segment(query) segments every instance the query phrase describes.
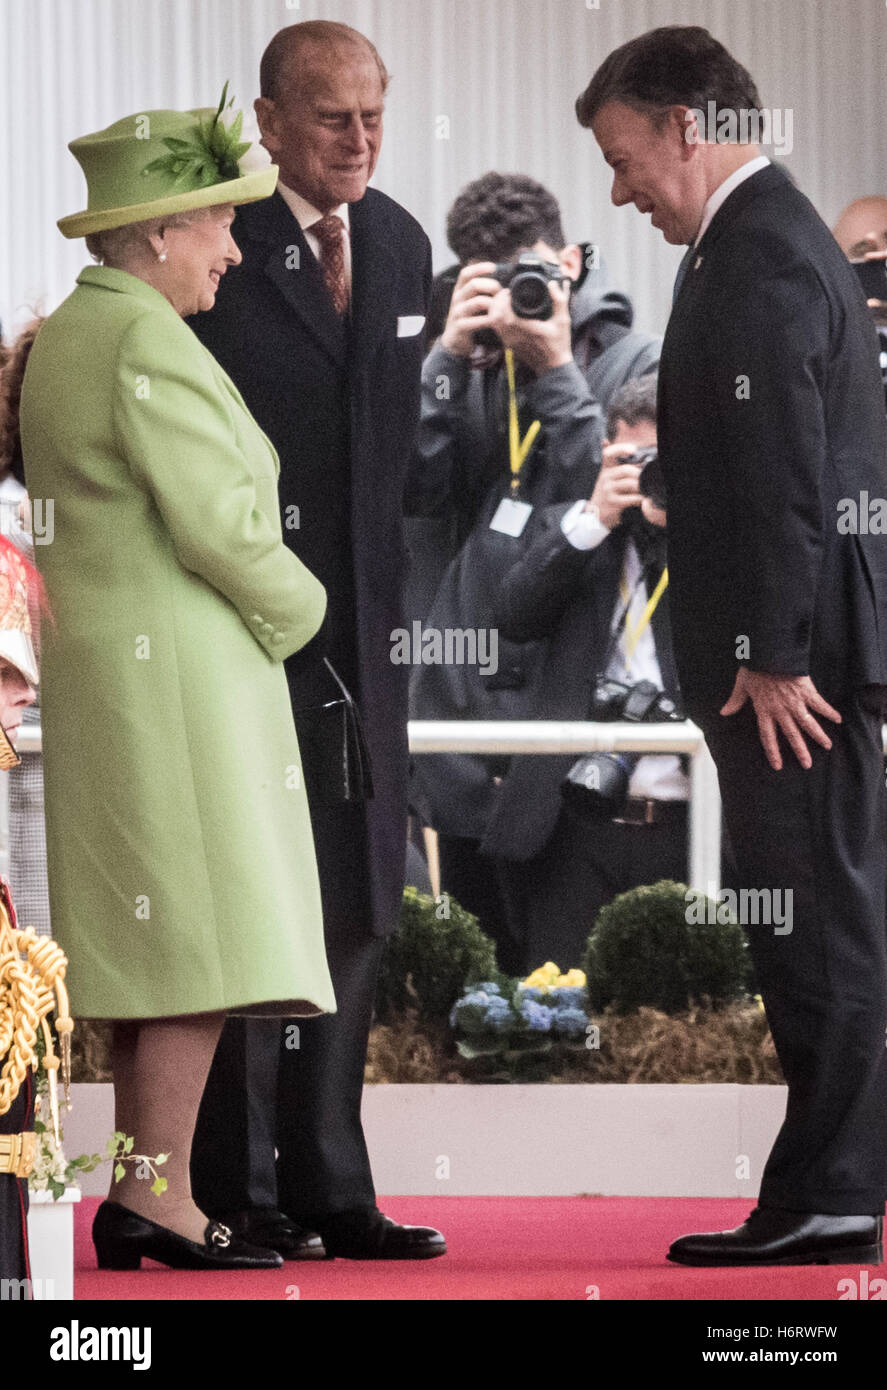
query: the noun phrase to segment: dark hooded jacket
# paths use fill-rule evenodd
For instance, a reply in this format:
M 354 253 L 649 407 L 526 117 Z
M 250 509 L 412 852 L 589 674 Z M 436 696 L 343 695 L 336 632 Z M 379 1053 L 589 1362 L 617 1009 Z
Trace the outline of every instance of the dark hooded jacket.
M 661 339 L 632 330 L 633 310 L 629 297 L 608 287 L 603 268 L 588 269 L 570 294 L 574 361 L 537 377 L 518 366 L 517 391 L 521 438 L 536 418 L 541 430 L 521 472 L 518 493 L 512 494 L 508 444 L 508 396 L 504 365 L 480 370 L 436 344 L 423 367 L 421 425 L 406 497 L 412 571 L 409 605 L 412 618 L 445 641 L 446 630 L 487 634 L 486 665 L 459 663 L 458 655 L 471 653 L 456 640 L 449 652 L 456 660 L 422 664 L 423 652 L 413 640 L 410 709 L 412 719 L 538 719 L 538 688 L 545 661 L 546 640 L 512 643 L 496 632 L 496 670 L 489 658 L 501 581 L 531 543 L 546 508 L 590 495 L 599 469 L 607 409 L 614 392 L 626 381 L 657 368 Z M 465 754 L 420 755 L 413 757 L 410 802 L 420 818 L 444 834 L 482 839 L 496 805 L 497 778 L 507 774 L 508 760 Z M 489 529 L 501 499 L 515 495 L 533 508 L 520 538 Z

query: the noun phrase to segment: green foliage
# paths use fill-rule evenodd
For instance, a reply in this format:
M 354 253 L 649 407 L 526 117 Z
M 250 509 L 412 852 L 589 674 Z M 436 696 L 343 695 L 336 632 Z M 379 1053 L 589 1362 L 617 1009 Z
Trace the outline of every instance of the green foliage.
M 233 105 L 233 99 L 227 100 L 227 81 L 216 113 L 212 121 L 198 122 L 193 139 L 185 140 L 174 137 L 165 137 L 162 142 L 171 152 L 167 155 L 159 157 L 146 166 L 144 173 L 163 171 L 170 173 L 176 183 L 188 178 L 200 186 L 213 185 L 220 181 L 237 178 L 239 174 L 238 161 L 250 147 L 250 141 L 241 142 L 243 112 L 238 112 L 230 127 L 226 127 L 221 118 L 223 111 Z
M 748 977 L 748 957 L 743 931 L 736 922 L 708 924 L 688 921 L 687 886 L 664 880 L 651 886 L 639 887 L 621 895 L 601 909 L 588 941 L 585 963 L 589 1001 L 595 1011 L 610 1006 L 622 1014 L 647 1006 L 673 1015 L 707 999 L 715 1006 L 740 998 L 746 989 Z
M 436 900 L 411 888 L 405 888 L 399 928 L 388 941 L 381 967 L 376 1002 L 377 1014 L 382 1022 L 388 1022 L 414 1008 L 422 1021 L 444 1023 L 452 1007 L 469 983 L 503 978 L 497 970 L 494 942 L 481 931 L 476 918 L 445 894 Z

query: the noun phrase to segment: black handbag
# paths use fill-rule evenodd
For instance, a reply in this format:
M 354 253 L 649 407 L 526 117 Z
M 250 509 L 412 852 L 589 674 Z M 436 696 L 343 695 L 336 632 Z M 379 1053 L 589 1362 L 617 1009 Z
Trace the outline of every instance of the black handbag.
M 322 663 L 329 675 L 329 699 L 293 711 L 301 758 L 304 783 L 310 806 L 318 806 L 362 802 L 372 797 L 373 791 L 370 756 L 358 709 L 352 697 L 328 659 L 324 657 Z

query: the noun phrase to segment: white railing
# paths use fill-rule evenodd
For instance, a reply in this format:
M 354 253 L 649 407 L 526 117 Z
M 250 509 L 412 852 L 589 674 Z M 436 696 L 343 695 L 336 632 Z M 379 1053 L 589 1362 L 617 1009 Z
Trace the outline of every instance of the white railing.
M 688 880 L 691 887 L 713 894 L 720 888 L 721 858 L 721 804 L 716 770 L 699 728 L 690 721 L 656 724 L 618 722 L 516 721 L 451 721 L 411 721 L 408 726 L 410 751 L 419 754 L 461 752 L 492 754 L 570 753 L 577 756 L 593 752 L 678 753 L 691 755 L 691 790 L 689 811 Z
M 410 752 L 417 754 L 460 752 L 480 754 L 580 754 L 595 752 L 672 753 L 689 755 L 691 788 L 689 808 L 688 879 L 691 887 L 710 893 L 720 889 L 721 845 L 721 806 L 716 770 L 699 728 L 690 721 L 663 724 L 607 723 L 552 721 L 441 721 L 409 721 L 408 730 Z M 0 873 L 8 873 L 9 842 L 8 827 L 8 780 L 0 776 Z M 15 744 L 20 754 L 42 751 L 42 733 L 39 724 L 22 724 Z M 887 751 L 887 725 L 883 735 Z

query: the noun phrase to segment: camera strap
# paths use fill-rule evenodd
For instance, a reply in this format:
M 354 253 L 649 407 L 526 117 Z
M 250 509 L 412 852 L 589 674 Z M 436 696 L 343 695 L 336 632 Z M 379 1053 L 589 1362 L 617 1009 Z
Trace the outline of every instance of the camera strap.
M 650 622 L 668 584 L 668 571 L 665 567 L 647 603 L 643 613 L 636 626 L 630 623 L 629 613 L 633 597 L 643 580 L 642 574 L 632 594 L 628 594 L 628 587 L 623 573 L 620 583 L 620 593 L 625 603 L 623 624 L 625 629 L 625 654 L 626 666 L 630 664 L 640 639 Z
M 533 421 L 522 441 L 520 435 L 515 377 L 514 351 L 510 348 L 505 350 L 505 360 L 509 398 L 509 451 L 512 495 L 518 491 L 521 469 L 541 429 L 541 423 L 538 419 Z
M 623 606 L 616 621 L 612 626 L 604 660 L 599 667 L 601 675 L 605 675 L 616 651 L 619 639 L 624 629 L 626 636 L 626 666 L 630 662 L 641 636 L 650 622 L 668 584 L 668 570 L 664 568 L 651 596 L 648 600 L 643 613 L 637 624 L 633 627 L 629 627 L 629 615 L 633 600 L 645 581 L 645 577 L 642 571 L 630 593 L 625 576 L 624 562 L 620 582 L 620 596 Z

